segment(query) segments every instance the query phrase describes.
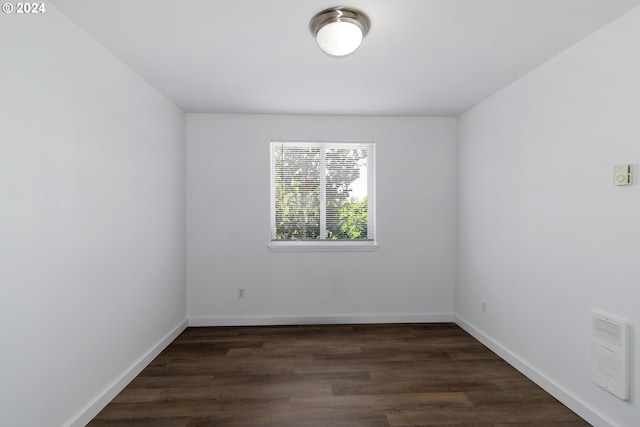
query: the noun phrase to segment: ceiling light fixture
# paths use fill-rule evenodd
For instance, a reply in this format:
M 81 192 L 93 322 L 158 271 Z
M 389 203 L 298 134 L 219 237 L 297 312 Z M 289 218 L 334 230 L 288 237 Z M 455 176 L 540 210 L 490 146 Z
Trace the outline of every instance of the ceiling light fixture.
M 333 7 L 324 10 L 316 14 L 310 21 L 309 27 L 319 46 L 324 52 L 332 56 L 343 56 L 351 54 L 359 47 L 362 40 L 368 32 L 370 27 L 370 20 L 365 14 L 355 9 L 344 7 Z

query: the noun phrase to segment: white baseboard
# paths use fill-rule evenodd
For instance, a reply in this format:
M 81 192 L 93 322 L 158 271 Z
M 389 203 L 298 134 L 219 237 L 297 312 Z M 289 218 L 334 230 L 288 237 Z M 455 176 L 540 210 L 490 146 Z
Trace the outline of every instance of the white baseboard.
M 119 393 L 156 357 L 176 338 L 187 328 L 187 321 L 185 320 L 178 325 L 157 343 L 110 385 L 99 395 L 74 417 L 69 426 L 74 427 L 81 427 L 87 424 Z
M 494 352 L 503 359 L 550 394 L 581 417 L 594 426 L 599 427 L 616 427 L 613 423 L 591 408 L 584 402 L 564 389 L 563 387 L 528 363 L 466 321 L 455 314 L 455 322 L 463 329 Z
M 386 314 L 354 315 L 298 316 L 228 316 L 206 317 L 190 317 L 187 325 L 195 327 L 218 326 L 253 326 L 276 325 L 343 324 L 392 323 L 429 323 L 454 322 L 454 314 L 442 313 L 440 314 Z

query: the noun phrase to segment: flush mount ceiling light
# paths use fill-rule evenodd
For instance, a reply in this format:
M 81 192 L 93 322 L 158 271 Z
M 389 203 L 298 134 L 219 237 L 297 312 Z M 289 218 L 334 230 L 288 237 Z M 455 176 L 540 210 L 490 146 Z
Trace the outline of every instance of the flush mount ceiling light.
M 311 32 L 315 38 L 320 48 L 326 53 L 332 56 L 343 56 L 351 54 L 359 47 L 362 40 L 367 33 L 370 27 L 370 20 L 365 14 L 355 9 L 344 7 L 333 7 L 324 10 L 315 15 L 311 20 L 309 24 Z

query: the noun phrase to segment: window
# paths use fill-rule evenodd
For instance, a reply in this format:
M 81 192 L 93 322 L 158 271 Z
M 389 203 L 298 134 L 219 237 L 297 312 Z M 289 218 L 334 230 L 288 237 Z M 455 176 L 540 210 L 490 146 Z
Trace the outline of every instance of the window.
M 300 250 L 306 248 L 317 250 L 356 249 L 375 248 L 375 177 L 374 144 L 370 142 L 292 142 L 276 141 L 271 143 L 271 248 Z

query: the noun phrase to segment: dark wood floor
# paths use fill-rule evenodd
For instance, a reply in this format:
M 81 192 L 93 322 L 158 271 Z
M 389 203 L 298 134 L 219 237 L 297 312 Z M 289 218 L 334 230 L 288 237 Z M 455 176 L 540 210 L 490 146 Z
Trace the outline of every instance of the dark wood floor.
M 587 423 L 454 324 L 386 324 L 382 325 L 342 325 L 259 327 L 190 328 L 185 331 L 111 402 L 88 426 L 109 426 L 200 427 L 209 426 L 384 426 L 529 427 L 534 426 L 561 427 L 590 426 Z

